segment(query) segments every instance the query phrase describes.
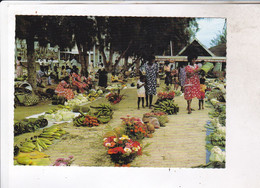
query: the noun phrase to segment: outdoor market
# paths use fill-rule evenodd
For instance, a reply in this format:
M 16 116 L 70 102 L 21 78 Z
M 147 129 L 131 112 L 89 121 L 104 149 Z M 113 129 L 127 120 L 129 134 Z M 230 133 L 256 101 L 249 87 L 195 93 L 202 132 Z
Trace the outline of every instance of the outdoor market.
M 194 36 L 199 29 L 196 18 L 136 17 L 101 17 L 79 16 L 16 16 L 16 30 L 14 88 L 14 165 L 47 166 L 100 166 L 133 167 L 171 167 L 194 168 L 225 168 L 226 114 L 226 23 L 223 28 L 223 36 L 219 36 L 209 49 Z

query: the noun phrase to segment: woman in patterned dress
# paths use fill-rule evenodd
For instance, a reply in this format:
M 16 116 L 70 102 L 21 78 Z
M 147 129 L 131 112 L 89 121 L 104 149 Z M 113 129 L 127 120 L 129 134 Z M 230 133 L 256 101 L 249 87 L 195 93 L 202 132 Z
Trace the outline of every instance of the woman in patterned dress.
M 200 70 L 200 69 L 197 64 L 195 64 L 197 57 L 197 56 L 192 54 L 188 56 L 188 61 L 191 64 L 185 67 L 186 77 L 184 88 L 184 97 L 186 101 L 187 99 L 187 106 L 188 114 L 191 114 L 191 103 L 193 98 L 201 96 L 200 95 L 200 82 L 198 73 Z
M 55 90 L 55 94 L 56 92 L 58 96 L 62 96 L 66 98 L 68 100 L 69 100 L 74 98 L 74 93 L 73 93 L 72 89 L 67 88 L 69 87 L 69 83 L 68 85 L 67 83 L 69 79 L 69 77 L 65 77 L 64 80 L 62 80 L 56 88 Z
M 149 61 L 146 65 L 145 63 L 146 80 L 146 106 L 148 106 L 148 97 L 149 99 L 149 108 L 151 109 L 153 97 L 153 95 L 156 95 L 157 76 L 158 74 L 158 65 L 159 64 L 155 63 L 155 57 L 153 56 L 151 57 L 150 57 Z

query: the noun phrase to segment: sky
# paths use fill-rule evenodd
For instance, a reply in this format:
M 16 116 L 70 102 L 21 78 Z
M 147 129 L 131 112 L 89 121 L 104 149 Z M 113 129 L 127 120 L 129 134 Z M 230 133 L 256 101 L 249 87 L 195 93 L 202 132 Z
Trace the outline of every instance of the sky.
M 198 19 L 197 21 L 199 25 L 199 30 L 196 34 L 196 38 L 205 46 L 208 48 L 212 47 L 211 46 L 211 40 L 216 37 L 219 32 L 222 32 L 225 20 L 224 18 L 207 18 L 205 19 Z

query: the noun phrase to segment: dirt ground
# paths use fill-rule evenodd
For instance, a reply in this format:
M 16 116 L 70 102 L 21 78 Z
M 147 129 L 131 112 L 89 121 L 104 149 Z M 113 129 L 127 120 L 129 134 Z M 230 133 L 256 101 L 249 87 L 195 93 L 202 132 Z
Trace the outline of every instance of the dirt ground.
M 179 105 L 180 109 L 178 114 L 169 116 L 169 122 L 166 126 L 156 130 L 152 138 L 145 138 L 142 144 L 151 143 L 145 150 L 150 155 L 143 155 L 136 158 L 131 165 L 133 167 L 181 167 L 186 168 L 193 167 L 198 165 L 205 164 L 206 160 L 205 139 L 206 135 L 204 126 L 208 118 L 209 107 L 202 110 L 198 110 L 198 100 L 194 99 L 191 106 L 196 110 L 191 114 L 187 114 L 186 107 L 186 102 L 183 96 L 175 96 L 175 102 Z M 62 157 L 66 158 L 71 155 L 73 155 L 75 160 L 71 166 L 115 166 L 110 160 L 105 148 L 102 144 L 102 135 L 106 130 L 108 125 L 101 125 L 97 127 L 90 128 L 84 127 L 74 127 L 72 123 L 65 123 L 58 125 L 61 127 L 70 133 L 70 134 L 53 144 L 51 147 L 43 152 L 50 156 L 52 164 L 58 158 Z M 152 110 L 146 108 L 137 110 L 137 96 L 135 88 L 130 88 L 122 91 L 127 97 L 118 104 L 114 105 L 115 109 L 113 119 L 109 122 L 109 126 L 116 127 L 121 124 L 121 117 L 126 117 L 126 115 L 130 115 L 132 117 L 138 117 L 142 118 L 143 114 Z M 94 106 L 106 101 L 105 97 L 91 103 Z M 15 138 L 15 142 L 23 137 L 32 135 L 31 132 Z M 16 110 L 15 114 L 20 113 Z

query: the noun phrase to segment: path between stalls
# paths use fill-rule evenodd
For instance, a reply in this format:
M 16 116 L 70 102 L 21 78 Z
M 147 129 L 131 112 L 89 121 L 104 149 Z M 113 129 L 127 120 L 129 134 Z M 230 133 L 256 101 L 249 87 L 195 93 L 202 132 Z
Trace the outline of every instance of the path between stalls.
M 156 130 L 152 138 L 145 138 L 142 144 L 153 143 L 145 149 L 151 156 L 143 155 L 138 157 L 132 162 L 131 166 L 142 167 L 193 167 L 201 164 L 205 164 L 206 159 L 205 142 L 205 137 L 206 135 L 204 126 L 208 118 L 209 109 L 198 110 L 198 99 L 193 99 L 192 107 L 196 110 L 191 114 L 187 114 L 186 107 L 186 102 L 182 96 L 175 97 L 175 102 L 179 105 L 180 109 L 178 114 L 169 116 L 169 122 L 166 126 Z M 110 160 L 102 143 L 101 138 L 97 135 L 102 135 L 106 126 L 107 125 L 101 125 L 98 127 L 89 128 L 83 127 L 73 127 L 72 123 L 61 126 L 70 133 L 70 134 L 62 140 L 58 142 L 44 152 L 49 155 L 53 163 L 58 157 L 68 157 L 69 155 L 73 155 L 75 159 L 73 166 L 113 166 L 113 164 Z M 116 109 L 114 113 L 113 118 L 109 123 L 110 126 L 115 127 L 119 126 L 121 123 L 121 117 L 126 117 L 126 115 L 142 118 L 143 114 L 152 111 L 148 108 L 137 110 L 137 98 L 136 89 L 131 89 L 122 90 L 122 94 L 126 94 L 126 99 L 122 100 L 119 104 L 115 105 Z M 105 97 L 92 103 L 91 105 L 96 105 L 103 102 L 106 102 Z

